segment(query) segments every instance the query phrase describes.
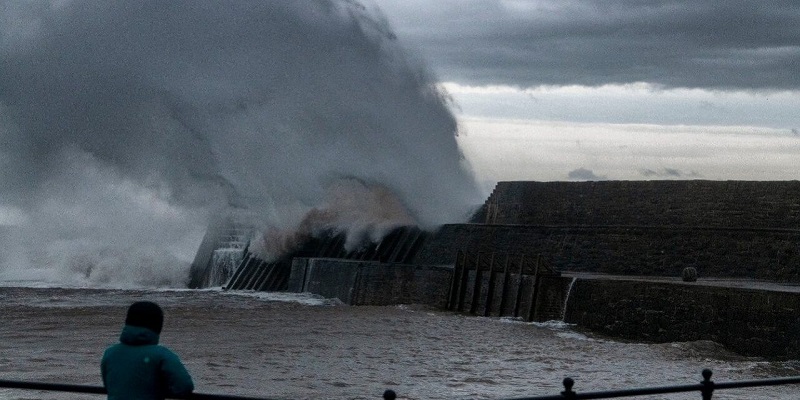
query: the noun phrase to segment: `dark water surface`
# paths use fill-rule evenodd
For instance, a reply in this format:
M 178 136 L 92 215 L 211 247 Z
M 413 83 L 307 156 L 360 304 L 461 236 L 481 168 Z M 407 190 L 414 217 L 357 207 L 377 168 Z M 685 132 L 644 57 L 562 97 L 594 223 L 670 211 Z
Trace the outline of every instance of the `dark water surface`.
M 576 379 L 576 391 L 586 391 L 696 383 L 703 368 L 712 368 L 715 382 L 799 375 L 795 362 L 770 362 L 737 356 L 710 342 L 651 344 L 627 343 L 588 336 L 560 323 L 531 324 L 505 319 L 462 316 L 416 306 L 352 307 L 306 295 L 278 294 L 236 294 L 217 291 L 153 291 L 0 287 L 0 379 L 100 385 L 99 360 L 104 349 L 117 340 L 127 306 L 136 299 L 158 301 L 166 311 L 165 327 L 160 340 L 179 354 L 195 379 L 196 391 L 287 399 L 376 399 L 389 387 L 408 399 L 501 398 L 557 394 L 566 375 Z M 800 399 L 800 386 L 717 392 L 715 399 Z M 103 396 L 64 394 L 0 389 L 0 399 L 97 399 Z M 699 399 L 699 394 L 643 397 L 649 399 Z

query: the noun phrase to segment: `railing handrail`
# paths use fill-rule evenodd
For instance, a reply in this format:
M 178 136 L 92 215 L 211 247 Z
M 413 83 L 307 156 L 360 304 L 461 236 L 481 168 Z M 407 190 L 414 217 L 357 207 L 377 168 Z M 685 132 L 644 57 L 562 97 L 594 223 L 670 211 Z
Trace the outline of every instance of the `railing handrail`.
M 7 380 L 0 380 L 0 388 L 53 391 L 94 394 L 107 394 L 105 387 L 99 386 L 35 382 Z M 174 399 L 218 400 L 272 400 L 274 399 L 239 396 L 217 394 L 193 393 L 185 397 L 173 397 L 167 396 L 167 398 Z
M 800 376 L 754 380 L 747 380 L 716 383 L 711 380 L 712 371 L 707 369 L 702 371 L 703 380 L 699 383 L 695 384 L 668 386 L 626 389 L 578 393 L 571 390 L 575 382 L 570 378 L 565 378 L 563 382 L 565 389 L 558 395 L 552 395 L 516 398 L 504 400 L 527 400 L 602 399 L 661 394 L 688 392 L 701 392 L 703 400 L 710 400 L 715 390 L 782 385 L 787 384 L 800 384 Z
M 774 386 L 789 384 L 800 384 L 800 376 L 751 380 L 734 381 L 719 383 L 711 381 L 712 371 L 707 369 L 702 371 L 703 381 L 695 384 L 641 388 L 612 390 L 578 393 L 573 391 L 574 380 L 570 378 L 565 378 L 563 384 L 565 389 L 560 394 L 528 397 L 509 398 L 504 400 L 555 400 L 602 399 L 688 392 L 700 392 L 703 400 L 711 400 L 714 391 L 718 390 L 755 387 Z M 47 383 L 5 380 L 0 380 L 0 388 L 55 391 L 95 394 L 107 394 L 106 388 L 99 386 Z M 193 393 L 186 397 L 167 397 L 173 399 L 224 400 L 274 400 L 269 398 L 237 396 L 217 394 Z M 395 392 L 387 389 L 382 397 L 394 399 Z

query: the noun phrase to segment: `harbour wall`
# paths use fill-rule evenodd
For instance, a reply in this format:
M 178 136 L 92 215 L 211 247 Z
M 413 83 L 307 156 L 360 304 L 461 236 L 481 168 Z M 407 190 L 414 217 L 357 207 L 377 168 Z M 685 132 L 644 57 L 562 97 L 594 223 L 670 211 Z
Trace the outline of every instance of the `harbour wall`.
M 538 182 L 532 181 L 499 182 L 485 204 L 483 219 L 475 222 L 491 224 L 552 225 L 570 226 L 579 225 L 603 226 L 607 225 L 658 226 L 744 227 L 778 229 L 800 229 L 800 181 L 720 181 L 698 180 L 671 180 L 663 181 Z
M 450 297 L 454 268 L 450 266 L 434 266 L 385 263 L 327 258 L 294 258 L 287 291 L 312 293 L 327 298 L 336 298 L 348 305 L 366 305 L 381 306 L 403 304 L 424 304 L 443 310 L 448 309 L 486 316 L 518 316 L 523 319 L 541 321 L 562 319 L 566 295 L 572 279 L 555 276 L 543 276 L 536 280 L 533 276 L 509 273 L 507 280 L 502 272 L 495 273 L 493 278 L 488 272 L 483 272 L 477 284 L 475 271 L 470 271 L 465 280 L 464 291 L 451 302 Z M 534 283 L 538 285 L 534 292 Z
M 705 285 L 700 281 L 692 283 L 675 282 L 653 282 L 637 280 L 577 279 L 569 296 L 564 321 L 609 337 L 659 343 L 704 340 L 714 341 L 739 354 L 780 360 L 800 358 L 800 296 L 799 292 Z
M 514 304 L 518 302 L 518 319 L 539 321 L 561 320 L 598 334 L 621 339 L 659 343 L 705 340 L 714 341 L 739 354 L 777 360 L 800 358 L 800 291 L 730 287 L 700 281 L 689 283 L 678 280 L 650 280 L 638 278 L 595 276 L 589 277 L 554 276 L 541 279 L 537 295 L 532 303 L 533 279 L 528 276 L 509 275 L 508 285 L 510 290 L 502 290 L 503 274 L 499 273 L 494 280 L 493 299 L 487 309 L 490 278 L 484 273 L 478 287 L 474 284 L 474 272 L 469 276 L 460 313 L 494 317 L 514 316 Z M 346 304 L 383 306 L 402 304 L 424 304 L 443 310 L 454 309 L 448 306 L 453 268 L 449 266 L 422 266 L 321 258 L 295 258 L 288 291 L 313 293 L 328 298 L 336 298 Z M 484 294 L 474 299 L 472 295 L 476 286 Z
M 695 267 L 700 277 L 722 277 L 745 278 L 783 282 L 800 282 L 800 230 L 747 228 L 623 226 L 551 226 L 452 224 L 442 226 L 424 245 L 414 262 L 421 264 L 454 264 L 456 250 L 462 249 L 489 254 L 495 252 L 539 256 L 556 270 L 628 275 L 670 276 L 677 277 L 685 267 Z
M 348 305 L 371 305 L 380 306 L 402 304 L 424 304 L 443 309 L 447 306 L 448 293 L 453 267 L 381 263 L 376 261 L 358 261 L 334 258 L 294 258 L 288 285 L 288 292 L 305 292 L 319 295 L 328 298 L 336 298 Z
M 631 276 L 623 279 L 598 276 L 587 278 L 551 277 L 535 294 L 532 277 L 510 274 L 508 281 L 520 290 L 499 292 L 500 277 L 493 282 L 485 274 L 478 283 L 471 272 L 456 311 L 489 316 L 509 315 L 508 304 L 519 303 L 521 317 L 532 314 L 537 321 L 562 318 L 567 322 L 610 337 L 652 342 L 712 340 L 742 355 L 781 359 L 800 359 L 800 291 L 765 289 L 779 285 L 753 282 L 752 287 L 711 285 L 710 277 L 798 283 L 800 274 L 800 182 L 688 181 L 610 181 L 606 182 L 500 182 L 470 224 L 446 224 L 428 238 L 408 265 L 334 259 L 295 259 L 289 291 L 307 291 L 355 305 L 426 304 L 443 309 L 452 309 L 451 283 L 458 250 L 489 254 L 505 253 L 539 258 L 546 264 L 566 273 L 595 273 Z M 695 267 L 701 280 L 685 284 L 677 278 L 685 267 Z
M 558 270 L 633 275 L 678 276 L 685 267 L 694 267 L 701 277 L 730 277 L 800 283 L 800 181 L 723 181 L 689 180 L 677 181 L 534 182 L 526 181 L 499 182 L 471 224 L 445 225 L 417 256 L 420 263 L 441 263 L 452 258 L 453 251 L 466 249 L 477 252 L 508 252 L 541 256 Z

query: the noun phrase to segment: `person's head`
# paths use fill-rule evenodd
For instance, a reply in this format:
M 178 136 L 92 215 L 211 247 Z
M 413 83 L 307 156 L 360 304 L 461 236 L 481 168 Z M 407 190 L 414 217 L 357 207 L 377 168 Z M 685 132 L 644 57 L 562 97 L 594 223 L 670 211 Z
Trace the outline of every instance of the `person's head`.
M 155 303 L 147 301 L 140 301 L 132 304 L 128 309 L 125 324 L 128 325 L 147 328 L 153 331 L 157 334 L 160 334 L 163 324 L 163 310 Z

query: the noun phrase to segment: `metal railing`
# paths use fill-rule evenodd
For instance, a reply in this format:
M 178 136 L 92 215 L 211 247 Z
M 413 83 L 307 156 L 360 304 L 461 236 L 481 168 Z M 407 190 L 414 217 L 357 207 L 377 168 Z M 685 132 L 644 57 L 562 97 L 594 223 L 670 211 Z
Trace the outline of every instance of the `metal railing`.
M 569 377 L 563 380 L 564 390 L 560 394 L 540 396 L 515 398 L 506 400 L 567 400 L 590 399 L 603 399 L 692 392 L 699 392 L 702 400 L 711 400 L 715 391 L 719 390 L 783 385 L 792 384 L 800 384 L 800 376 L 755 380 L 734 381 L 721 383 L 716 383 L 711 380 L 712 371 L 706 368 L 702 373 L 703 380 L 696 384 L 628 389 L 576 393 L 573 389 L 575 381 Z M 104 387 L 95 386 L 0 380 L 0 388 L 4 388 L 94 394 L 107 394 Z M 197 393 L 193 393 L 186 397 L 167 397 L 177 399 L 220 400 L 273 400 L 268 398 Z M 395 400 L 397 396 L 393 390 L 386 390 L 383 394 L 383 400 Z
M 0 380 L 0 388 L 46 391 L 52 391 L 91 394 L 107 394 L 105 387 L 99 386 L 64 384 L 33 382 L 6 380 Z M 181 399 L 212 400 L 273 400 L 266 398 L 261 398 L 215 394 L 193 393 L 186 397 L 168 397 L 166 398 Z

